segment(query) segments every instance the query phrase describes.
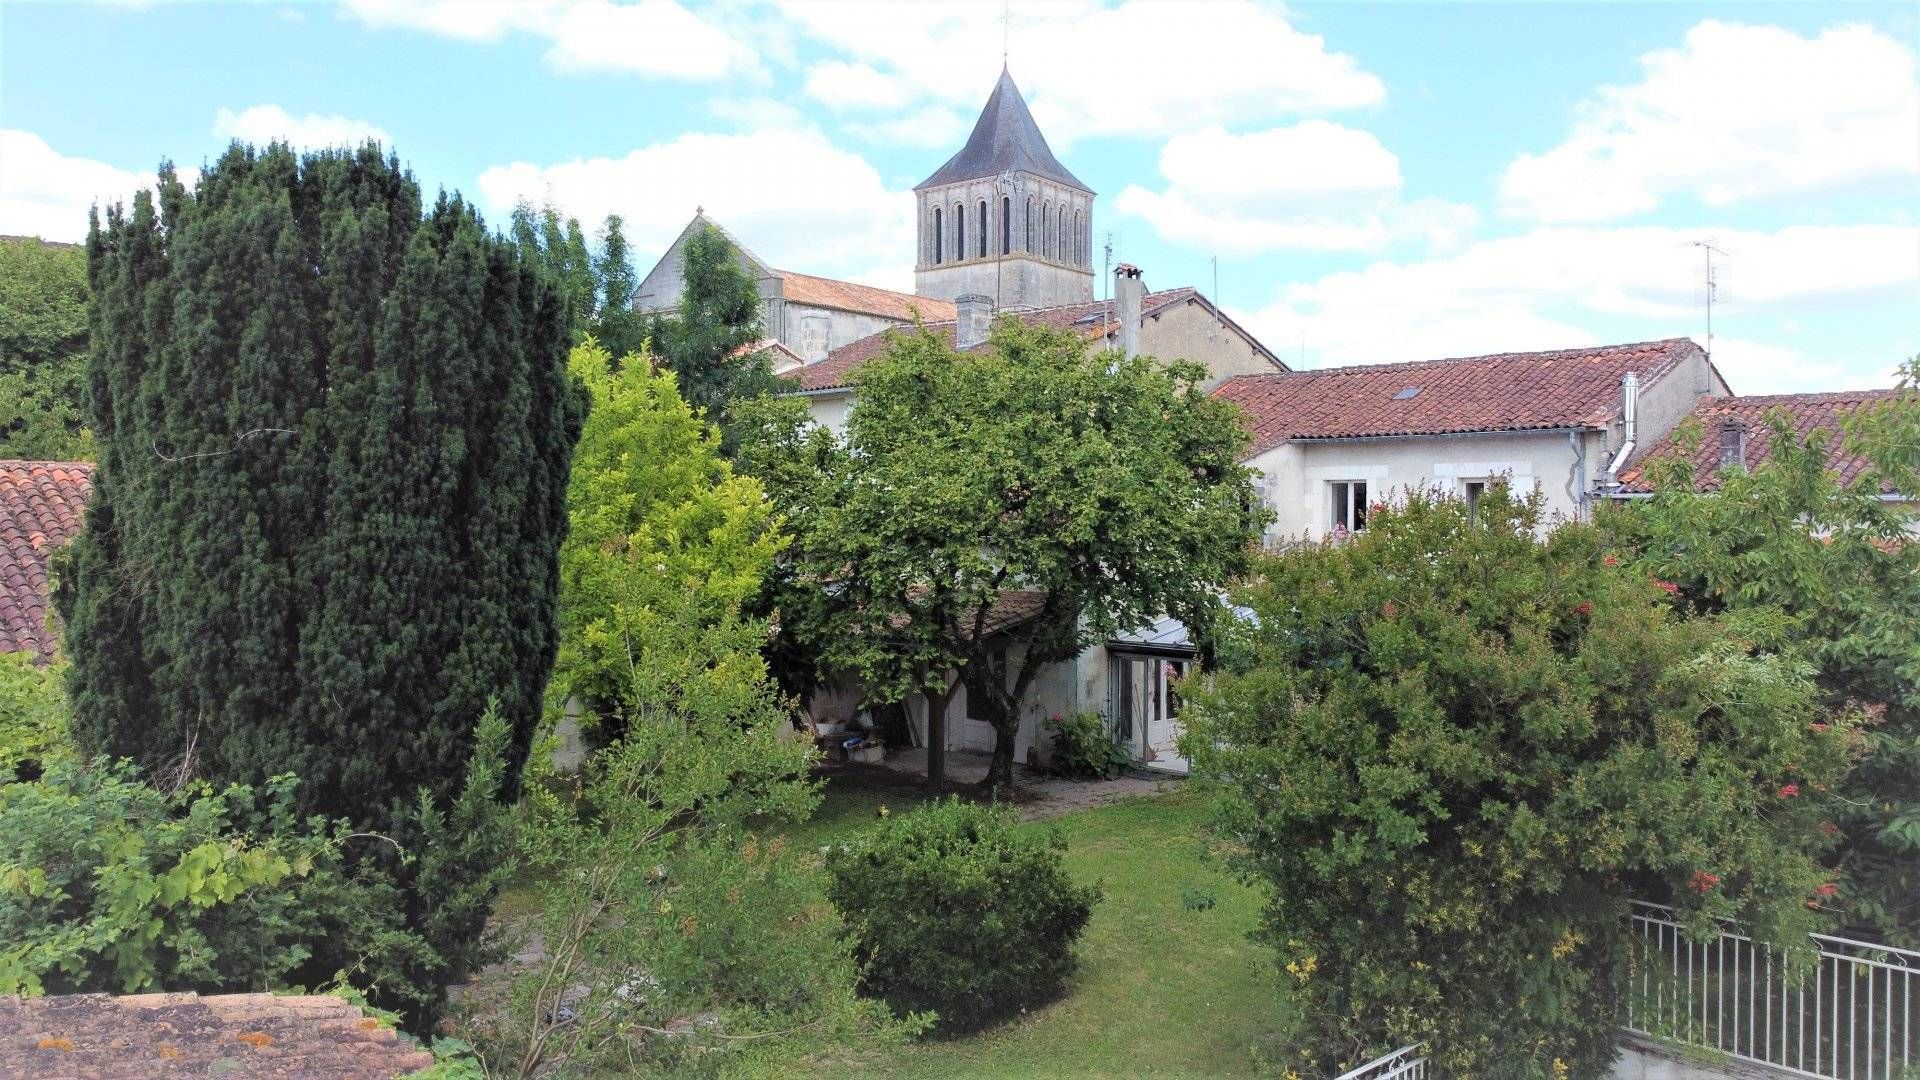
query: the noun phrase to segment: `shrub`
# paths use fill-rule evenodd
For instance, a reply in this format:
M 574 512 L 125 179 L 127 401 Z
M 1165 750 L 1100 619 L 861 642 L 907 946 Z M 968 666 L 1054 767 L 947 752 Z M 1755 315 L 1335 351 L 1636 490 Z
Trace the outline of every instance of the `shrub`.
M 886 1000 L 898 1013 L 936 1011 L 942 1032 L 972 1031 L 1057 996 L 1076 967 L 1073 948 L 1101 894 L 1098 886 L 1075 886 L 1062 867 L 1063 840 L 1018 829 L 1011 811 L 949 800 L 888 819 L 859 840 L 828 851 L 829 895 L 845 916 L 865 970 L 863 989 Z
M 23 779 L 35 779 L 52 757 L 67 753 L 70 714 L 63 689 L 64 665 L 36 665 L 31 653 L 0 653 L 0 783 L 17 776 Z
M 0 993 L 131 992 L 159 989 L 258 990 L 276 986 L 307 957 L 308 922 L 298 890 L 314 871 L 338 864 L 337 851 L 326 832 L 301 829 L 290 813 L 293 779 L 277 777 L 261 792 L 239 784 L 217 791 L 205 785 L 174 794 L 143 785 L 128 764 L 88 769 L 60 760 L 41 779 L 0 785 Z
M 1301 1019 L 1298 1072 L 1333 1072 L 1397 1045 L 1426 1040 L 1445 1074 L 1502 1078 L 1607 1075 L 1624 993 L 1615 976 L 1632 958 L 1623 916 L 1630 895 L 1672 900 L 1693 935 L 1717 931 L 1716 916 L 1741 919 L 1762 939 L 1804 952 L 1828 878 L 1814 857 L 1824 843 L 1815 793 L 1838 779 L 1852 738 L 1848 717 L 1825 724 L 1808 668 L 1756 648 L 1767 628 L 1715 618 L 1678 618 L 1669 583 L 1607 552 L 1593 526 L 1566 523 L 1538 541 L 1538 505 L 1490 494 L 1471 516 L 1463 502 L 1412 495 L 1403 507 L 1379 511 L 1353 539 L 1268 559 L 1241 598 L 1255 611 L 1236 665 L 1187 696 L 1184 745 L 1197 773 L 1219 784 L 1223 833 L 1241 845 L 1237 867 L 1271 893 L 1257 938 L 1273 947 Z
M 1094 712 L 1082 712 L 1069 717 L 1054 717 L 1047 724 L 1051 737 L 1051 762 L 1054 771 L 1076 780 L 1111 780 L 1125 772 L 1132 765 L 1132 754 L 1114 739 L 1105 719 Z

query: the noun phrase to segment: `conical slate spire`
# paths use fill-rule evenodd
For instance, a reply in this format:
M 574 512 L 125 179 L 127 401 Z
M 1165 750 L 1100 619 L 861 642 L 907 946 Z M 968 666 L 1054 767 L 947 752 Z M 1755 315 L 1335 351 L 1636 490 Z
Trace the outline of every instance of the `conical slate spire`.
M 1009 171 L 1025 171 L 1093 195 L 1092 191 L 1063 166 L 1053 154 L 1008 71 L 1004 69 L 964 148 L 914 190 L 996 176 Z

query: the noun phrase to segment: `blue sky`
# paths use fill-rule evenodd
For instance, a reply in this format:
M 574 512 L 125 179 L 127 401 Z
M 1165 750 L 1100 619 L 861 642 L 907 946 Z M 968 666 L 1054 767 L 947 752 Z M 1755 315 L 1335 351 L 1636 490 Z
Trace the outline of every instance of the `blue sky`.
M 1690 335 L 1703 339 L 1701 238 L 1723 248 L 1714 358 L 1740 393 L 1882 386 L 1898 359 L 1920 351 L 1920 23 L 1911 4 L 1276 4 L 1066 1 L 1010 4 L 1009 65 L 1059 156 L 1099 193 L 1094 227 L 1157 288 L 1189 283 L 1211 292 L 1217 257 L 1220 300 L 1289 362 L 1320 366 Z M 372 136 L 388 140 L 427 185 L 463 190 L 499 220 L 517 197 L 550 198 L 592 225 L 612 209 L 626 216 L 644 265 L 701 205 L 775 266 L 911 288 L 911 188 L 958 148 L 1000 68 L 1002 4 L 532 0 L 454 3 L 353 0 L 347 4 L 5 3 L 0 21 L 0 230 L 76 239 L 94 197 L 125 197 L 165 158 L 191 169 L 237 138 L 319 144 Z

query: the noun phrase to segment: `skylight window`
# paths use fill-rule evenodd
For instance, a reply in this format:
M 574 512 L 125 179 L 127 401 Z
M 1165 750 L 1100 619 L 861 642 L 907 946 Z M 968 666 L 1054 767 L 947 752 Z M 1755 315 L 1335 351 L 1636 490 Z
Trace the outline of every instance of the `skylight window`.
M 1408 387 L 1401 390 L 1394 395 L 1394 400 L 1409 400 L 1417 396 L 1420 391 L 1420 387 Z

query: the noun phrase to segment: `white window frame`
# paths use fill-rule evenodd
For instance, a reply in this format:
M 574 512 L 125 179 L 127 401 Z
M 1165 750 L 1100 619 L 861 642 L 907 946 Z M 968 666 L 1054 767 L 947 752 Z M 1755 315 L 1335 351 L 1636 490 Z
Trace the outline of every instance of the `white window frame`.
M 1370 478 L 1357 477 L 1349 479 L 1327 481 L 1329 515 L 1327 528 L 1331 531 L 1344 531 L 1350 535 L 1364 530 L 1372 495 Z

